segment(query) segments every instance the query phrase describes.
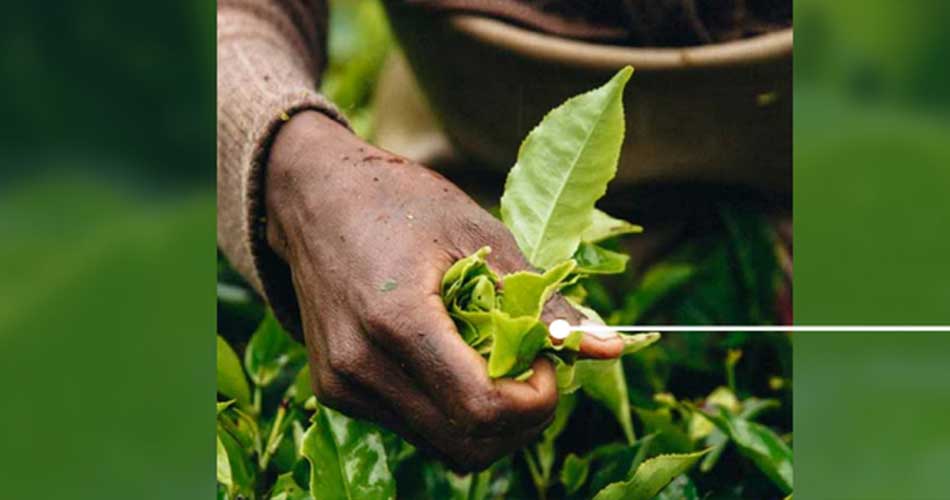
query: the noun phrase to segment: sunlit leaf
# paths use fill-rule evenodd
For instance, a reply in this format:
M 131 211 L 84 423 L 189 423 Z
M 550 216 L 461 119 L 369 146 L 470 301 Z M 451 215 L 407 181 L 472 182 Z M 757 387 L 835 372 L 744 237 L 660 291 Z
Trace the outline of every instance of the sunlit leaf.
M 543 274 L 526 271 L 516 272 L 503 277 L 502 284 L 504 292 L 502 306 L 502 310 L 513 317 L 523 316 L 538 317 L 541 313 L 544 304 L 551 296 L 564 279 L 574 270 L 576 263 L 572 260 L 567 260 L 553 267 Z
M 616 274 L 624 272 L 629 259 L 629 255 L 608 250 L 592 243 L 581 242 L 573 256 L 577 263 L 577 267 L 575 271 L 580 274 L 590 275 L 595 274 Z
M 224 485 L 230 498 L 236 498 L 239 494 L 247 498 L 252 498 L 256 479 L 256 471 L 252 461 L 245 448 L 225 429 L 219 424 L 217 430 L 217 460 L 216 475 L 217 481 Z
M 760 424 L 730 415 L 726 409 L 720 407 L 716 413 L 708 412 L 702 413 L 707 417 L 734 442 L 741 454 L 750 460 L 785 493 L 791 493 L 793 484 L 792 450 L 781 438 L 770 429 Z
M 498 310 L 494 310 L 492 316 L 494 323 L 494 336 L 492 348 L 488 363 L 488 373 L 490 377 L 495 378 L 507 376 L 517 376 L 529 368 L 540 351 L 546 344 L 548 337 L 547 328 L 537 319 L 530 317 L 524 317 L 513 318 Z
M 312 424 L 303 437 L 301 453 L 310 463 L 310 491 L 315 500 L 331 499 L 364 500 L 387 499 L 395 498 L 395 482 L 387 464 L 386 453 L 381 434 L 372 424 L 347 417 L 322 405 L 314 416 Z
M 651 500 L 676 477 L 688 470 L 707 451 L 702 451 L 688 454 L 662 455 L 647 460 L 638 467 L 632 478 L 623 482 L 613 483 L 596 494 L 594 500 Z
M 240 362 L 232 349 L 228 344 L 221 336 L 217 336 L 217 392 L 227 397 L 235 399 L 242 405 L 246 407 L 250 405 L 250 390 Z
M 594 243 L 607 239 L 621 235 L 639 233 L 643 232 L 643 227 L 613 217 L 600 210 L 594 209 L 590 226 L 581 234 L 581 241 L 585 242 Z
M 280 374 L 282 369 L 287 366 L 302 363 L 306 355 L 302 346 L 291 338 L 283 329 L 272 313 L 268 313 L 252 336 L 246 349 L 244 359 L 244 367 L 252 380 L 257 386 L 265 387 L 271 384 Z
M 572 98 L 550 112 L 529 134 L 520 147 L 516 164 L 510 171 L 501 203 L 502 218 L 530 263 L 544 270 L 572 257 L 581 240 L 581 236 L 592 224 L 595 203 L 606 191 L 607 184 L 615 174 L 625 127 L 622 99 L 624 88 L 634 70 L 628 67 L 621 70 L 604 86 Z

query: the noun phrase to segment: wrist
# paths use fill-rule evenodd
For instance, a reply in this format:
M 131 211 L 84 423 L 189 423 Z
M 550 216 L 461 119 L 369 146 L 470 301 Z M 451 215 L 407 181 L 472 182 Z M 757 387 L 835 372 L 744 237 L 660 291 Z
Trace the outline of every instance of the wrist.
M 326 188 L 334 182 L 332 178 L 344 175 L 347 169 L 341 167 L 338 160 L 347 155 L 339 151 L 354 150 L 364 144 L 352 132 L 333 119 L 318 111 L 305 111 L 296 114 L 280 128 L 273 141 L 266 168 L 265 195 L 268 243 L 277 255 L 287 262 L 293 241 L 289 239 L 296 233 L 292 228 L 306 221 L 312 221 L 313 199 L 328 201 Z

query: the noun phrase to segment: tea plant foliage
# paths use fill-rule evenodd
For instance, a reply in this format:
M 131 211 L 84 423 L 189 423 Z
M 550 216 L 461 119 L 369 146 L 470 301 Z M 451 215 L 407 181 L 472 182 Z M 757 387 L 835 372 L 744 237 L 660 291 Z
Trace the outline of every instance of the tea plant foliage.
M 488 377 L 527 378 L 534 359 L 543 355 L 555 364 L 561 394 L 553 421 L 532 444 L 479 473 L 458 475 L 389 431 L 321 406 L 313 396 L 304 347 L 286 333 L 269 311 L 245 343 L 218 336 L 217 469 L 218 499 L 288 500 L 427 498 L 482 500 L 506 498 L 699 499 L 697 474 L 713 477 L 731 447 L 744 459 L 743 472 L 757 469 L 765 482 L 753 481 L 751 487 L 717 486 L 726 499 L 792 491 L 791 440 L 755 420 L 779 406 L 775 399 L 738 398 L 735 369 L 742 355 L 730 350 L 725 363 L 727 384 L 698 399 L 680 400 L 663 391 L 663 364 L 673 361 L 699 369 L 698 360 L 663 360 L 666 350 L 646 349 L 658 341 L 659 333 L 624 336 L 624 360 L 578 360 L 581 333 L 574 332 L 561 342 L 552 341 L 540 317 L 546 302 L 558 292 L 590 318 L 601 318 L 632 323 L 650 315 L 660 304 L 670 303 L 688 313 L 730 318 L 726 313 L 702 309 L 711 304 L 728 312 L 738 310 L 730 300 L 691 302 L 693 295 L 716 298 L 728 249 L 740 249 L 741 285 L 760 289 L 767 280 L 754 273 L 766 245 L 731 244 L 703 257 L 714 264 L 702 269 L 685 261 L 661 262 L 649 269 L 637 288 L 626 294 L 619 308 L 606 303 L 598 277 L 625 271 L 629 258 L 616 250 L 616 238 L 643 231 L 639 226 L 612 217 L 594 207 L 615 171 L 623 135 L 623 90 L 632 70 L 626 67 L 600 88 L 571 99 L 547 115 L 526 139 L 506 183 L 501 215 L 534 268 L 500 276 L 488 264 L 488 246 L 454 263 L 444 274 L 440 292 L 447 311 L 465 342 L 488 359 Z M 734 235 L 747 233 L 742 217 L 726 214 Z M 757 302 L 745 320 L 754 321 L 766 312 L 766 302 Z M 587 417 L 604 415 L 596 428 L 585 427 Z M 602 437 L 595 447 L 584 436 L 585 431 Z M 644 399 L 643 384 L 653 387 L 653 399 Z M 241 358 L 230 345 L 244 345 Z M 634 378 L 626 371 L 632 366 L 638 370 Z

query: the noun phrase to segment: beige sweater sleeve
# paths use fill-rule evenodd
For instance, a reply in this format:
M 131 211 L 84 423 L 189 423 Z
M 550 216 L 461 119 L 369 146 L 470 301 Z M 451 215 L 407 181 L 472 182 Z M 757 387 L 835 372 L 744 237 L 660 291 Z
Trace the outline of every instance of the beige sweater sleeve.
M 324 65 L 327 16 L 325 1 L 316 0 L 219 0 L 217 4 L 217 194 L 218 198 L 217 237 L 218 245 L 236 269 L 269 301 L 283 323 L 290 329 L 299 331 L 296 302 L 288 268 L 266 245 L 263 182 L 269 146 L 281 124 L 297 111 L 319 110 L 343 122 L 339 114 L 315 89 Z

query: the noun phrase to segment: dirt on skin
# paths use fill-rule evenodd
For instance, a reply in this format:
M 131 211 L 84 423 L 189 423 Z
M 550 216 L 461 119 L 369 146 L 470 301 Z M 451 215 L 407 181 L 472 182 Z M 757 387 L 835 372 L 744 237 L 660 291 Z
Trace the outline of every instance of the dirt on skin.
M 589 25 L 596 31 L 611 33 L 615 43 L 636 46 L 662 47 L 703 45 L 745 38 L 785 28 L 792 25 L 792 0 L 535 0 L 517 0 L 541 12 Z

